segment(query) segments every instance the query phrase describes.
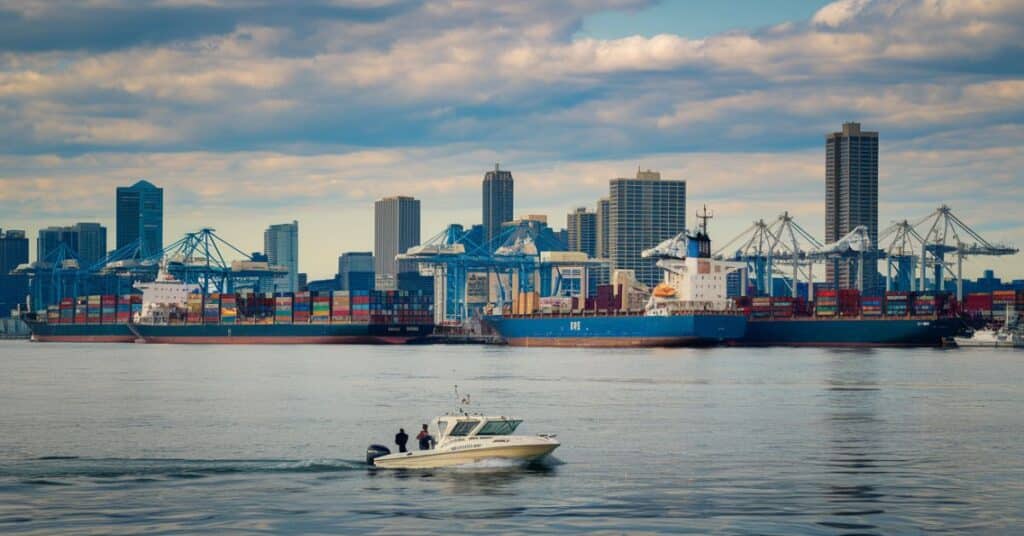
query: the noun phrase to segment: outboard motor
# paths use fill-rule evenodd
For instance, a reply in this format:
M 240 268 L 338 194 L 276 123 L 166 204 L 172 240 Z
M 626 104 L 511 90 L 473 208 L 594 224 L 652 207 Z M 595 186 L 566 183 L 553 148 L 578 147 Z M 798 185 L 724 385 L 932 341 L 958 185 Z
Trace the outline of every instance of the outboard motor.
M 367 448 L 366 455 L 366 463 L 370 465 L 374 465 L 374 460 L 379 457 L 391 454 L 391 452 L 389 448 L 385 446 L 377 444 L 372 444 Z

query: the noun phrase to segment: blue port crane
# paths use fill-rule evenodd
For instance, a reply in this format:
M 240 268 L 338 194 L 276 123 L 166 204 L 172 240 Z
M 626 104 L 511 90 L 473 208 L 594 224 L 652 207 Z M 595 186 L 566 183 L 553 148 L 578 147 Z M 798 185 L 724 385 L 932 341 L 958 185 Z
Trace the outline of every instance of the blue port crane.
M 789 277 L 787 283 L 792 296 L 798 296 L 798 283 L 801 278 L 813 282 L 813 267 L 814 261 L 809 254 L 824 247 L 787 212 L 783 213 L 769 223 L 762 219 L 754 221 L 752 225 L 714 252 L 713 257 L 722 260 L 743 262 L 747 264 L 747 269 L 741 271 L 741 295 L 746 295 L 747 281 L 751 274 L 757 295 L 774 295 L 773 277 L 777 274 Z M 783 271 L 788 266 L 789 270 Z
M 1016 254 L 1020 250 L 1009 245 L 991 243 L 955 215 L 949 206 L 942 205 L 921 220 L 913 227 L 927 231 L 922 234 L 919 269 L 920 269 L 919 288 L 924 291 L 926 284 L 926 276 L 929 266 L 933 271 L 933 289 L 941 291 L 946 271 L 953 272 L 952 261 L 945 259 L 950 253 L 956 258 L 955 278 L 958 301 L 963 299 L 963 282 L 962 277 L 963 261 L 970 256 L 999 256 Z

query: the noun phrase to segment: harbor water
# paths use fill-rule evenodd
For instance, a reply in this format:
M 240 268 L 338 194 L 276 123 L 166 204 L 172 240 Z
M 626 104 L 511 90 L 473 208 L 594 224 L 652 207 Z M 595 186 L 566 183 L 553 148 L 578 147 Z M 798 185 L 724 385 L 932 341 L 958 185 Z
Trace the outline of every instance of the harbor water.
M 569 533 L 662 531 L 727 534 L 884 534 L 928 532 L 986 534 L 1016 533 L 1024 522 L 1024 352 L 1009 350 L 728 348 L 615 350 L 448 346 L 186 346 L 126 344 L 46 344 L 0 340 L 0 533 L 398 533 Z M 455 408 L 455 384 L 477 411 L 523 417 L 522 433 L 556 432 L 563 445 L 549 463 L 523 467 L 495 463 L 433 471 L 370 471 L 362 461 L 368 443 L 389 443 L 400 426 L 411 432 L 437 414 Z

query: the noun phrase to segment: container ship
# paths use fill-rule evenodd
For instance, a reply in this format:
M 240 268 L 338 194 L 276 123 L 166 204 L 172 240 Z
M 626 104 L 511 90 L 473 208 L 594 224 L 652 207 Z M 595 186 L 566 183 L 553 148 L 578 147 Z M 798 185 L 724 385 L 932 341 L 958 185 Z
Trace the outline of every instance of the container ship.
M 735 308 L 732 301 L 726 298 L 726 277 L 729 272 L 742 268 L 743 264 L 712 259 L 710 255 L 710 241 L 704 229 L 693 236 L 682 233 L 643 253 L 644 258 L 658 258 L 657 265 L 663 272 L 663 280 L 654 290 L 642 309 L 625 311 L 613 309 L 576 310 L 572 298 L 538 298 L 535 293 L 521 293 L 512 305 L 512 310 L 505 314 L 489 316 L 487 321 L 508 345 L 527 346 L 611 347 L 699 346 L 738 340 L 743 337 L 747 321 L 742 310 Z
M 762 297 L 739 300 L 748 317 L 745 336 L 734 344 L 757 346 L 833 346 L 844 347 L 867 346 L 938 346 L 964 331 L 966 325 L 956 311 L 956 302 L 947 294 L 888 292 L 883 296 L 862 296 L 856 289 L 828 290 L 818 290 L 812 308 L 804 299 L 787 297 Z
M 96 296 L 62 301 L 59 306 L 48 308 L 45 318 L 36 318 L 28 321 L 33 340 L 44 342 L 129 342 L 195 344 L 399 344 L 422 341 L 433 332 L 432 296 L 422 291 L 374 291 L 362 290 L 323 292 L 224 294 L 215 293 L 205 294 L 162 271 L 155 281 L 134 285 L 143 293 L 124 296 Z

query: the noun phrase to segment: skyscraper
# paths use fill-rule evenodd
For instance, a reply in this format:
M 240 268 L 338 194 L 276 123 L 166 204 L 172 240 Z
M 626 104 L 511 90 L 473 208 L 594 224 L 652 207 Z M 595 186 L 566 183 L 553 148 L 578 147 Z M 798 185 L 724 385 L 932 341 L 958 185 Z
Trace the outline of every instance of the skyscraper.
M 609 245 L 610 233 L 610 199 L 606 197 L 598 200 L 596 210 L 596 257 L 606 259 L 610 257 Z
M 405 196 L 397 196 L 379 199 L 375 204 L 375 236 L 374 259 L 376 278 L 395 281 L 399 273 L 417 271 L 415 263 L 397 263 L 395 257 L 400 253 L 404 253 L 407 249 L 420 243 L 420 201 L 414 198 Z
M 586 253 L 590 257 L 597 257 L 597 214 L 593 212 L 589 212 L 585 207 L 580 207 L 567 215 L 568 251 L 577 251 Z
M 338 259 L 339 290 L 373 290 L 375 286 L 374 259 L 372 252 L 345 252 Z
M 483 182 L 483 222 L 486 240 L 489 244 L 501 231 L 501 224 L 513 220 L 514 198 L 514 184 L 513 177 L 510 171 L 500 169 L 497 163 L 494 170 L 486 173 Z
M 107 253 L 107 228 L 97 223 L 77 223 L 72 227 L 72 231 L 77 237 L 77 253 L 84 266 L 90 266 L 96 263 L 105 257 Z
M 107 252 L 107 229 L 98 223 L 80 223 L 70 226 L 51 226 L 39 230 L 37 241 L 37 260 L 42 260 L 56 249 L 62 242 L 77 256 L 83 268 L 94 264 L 106 256 Z
M 278 224 L 269 226 L 264 233 L 264 252 L 270 265 L 283 266 L 288 269 L 287 275 L 274 282 L 278 292 L 294 292 L 299 290 L 300 286 L 298 276 L 299 272 L 298 263 L 298 222 L 294 221 L 290 223 Z
M 28 292 L 28 281 L 26 275 L 10 275 L 20 264 L 29 263 L 29 241 L 24 231 L 20 230 L 9 230 L 5 232 L 0 228 L 0 317 L 5 317 L 20 304 L 24 305 L 26 296 Z
M 655 286 L 662 278 L 655 259 L 642 259 L 640 253 L 686 229 L 686 182 L 681 180 L 662 180 L 659 172 L 638 170 L 636 179 L 623 178 L 613 179 L 610 183 L 609 210 L 609 254 L 615 269 L 630 269 L 635 271 L 637 280 L 649 286 Z
M 150 254 L 163 250 L 163 189 L 157 187 L 145 180 L 141 180 L 129 187 L 118 187 L 116 193 L 116 246 L 118 250 L 142 237 L 145 253 Z
M 877 260 L 878 215 L 878 132 L 862 131 L 859 123 L 843 123 L 842 131 L 829 134 L 826 138 L 826 243 L 831 243 L 841 238 L 860 225 L 867 226 L 873 250 L 864 256 L 863 280 L 858 286 L 856 261 L 834 261 L 827 264 L 826 273 L 829 284 L 845 288 L 861 288 L 866 292 L 873 293 L 878 291 Z
M 51 226 L 39 230 L 38 233 L 36 249 L 36 257 L 37 261 L 42 261 L 63 243 L 77 255 L 78 247 L 78 236 L 72 227 L 62 226 Z

